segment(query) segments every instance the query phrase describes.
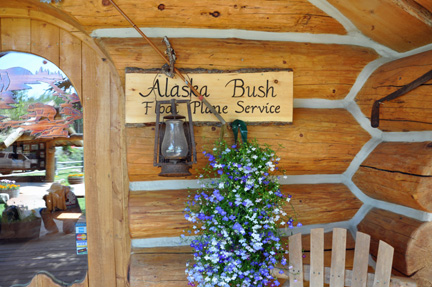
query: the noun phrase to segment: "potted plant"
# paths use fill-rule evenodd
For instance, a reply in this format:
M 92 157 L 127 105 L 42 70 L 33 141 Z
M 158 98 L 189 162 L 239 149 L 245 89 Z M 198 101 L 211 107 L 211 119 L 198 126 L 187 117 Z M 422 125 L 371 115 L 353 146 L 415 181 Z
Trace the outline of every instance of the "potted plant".
M 10 196 L 8 197 L 11 198 L 18 197 L 19 193 L 20 185 L 16 185 L 16 182 L 12 180 L 8 180 L 5 179 L 1 180 L 0 181 L 0 193 L 6 193 Z
M 72 174 L 68 175 L 67 179 L 69 184 L 73 185 L 74 184 L 82 184 L 84 181 L 84 174 L 80 173 L 82 174 Z
M 280 228 L 285 227 L 293 228 L 296 219 L 285 212 L 283 206 L 292 199 L 290 195 L 285 195 L 281 192 L 278 177 L 273 174 L 278 170 L 277 165 L 280 160 L 269 146 L 262 146 L 255 141 L 238 145 L 229 146 L 224 142 L 218 143 L 211 153 L 203 152 L 209 161 L 200 178 L 210 178 L 201 181 L 202 189 L 190 191 L 185 210 L 185 218 L 193 224 L 192 228 L 184 233 L 192 236 L 191 246 L 194 250 L 194 263 L 187 266 L 186 272 L 190 286 L 277 286 L 280 282 L 271 274 L 276 265 L 287 267 L 287 261 L 284 256 L 286 248 L 281 242 Z M 188 238 L 183 233 L 182 238 Z

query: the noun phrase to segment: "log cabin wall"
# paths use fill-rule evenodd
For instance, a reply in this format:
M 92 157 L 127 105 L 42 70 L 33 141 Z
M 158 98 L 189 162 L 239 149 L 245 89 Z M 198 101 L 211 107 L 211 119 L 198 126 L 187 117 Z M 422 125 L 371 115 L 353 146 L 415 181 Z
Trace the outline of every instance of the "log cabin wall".
M 415 250 L 417 265 L 405 257 L 413 258 L 408 230 L 405 237 L 378 236 L 377 230 L 388 229 L 398 232 L 405 227 L 405 218 L 416 222 L 411 229 L 412 235 L 430 224 L 430 210 L 426 205 L 430 204 L 430 160 L 431 120 L 426 116 L 432 107 L 426 94 L 431 92 L 430 85 L 423 85 L 400 100 L 382 106 L 380 129 L 370 128 L 370 113 L 373 102 L 387 95 L 430 70 L 428 47 L 409 53 L 402 54 L 375 44 L 351 45 L 347 42 L 335 40 L 328 43 L 320 38 L 320 33 L 349 34 L 329 30 L 315 31 L 314 37 L 302 37 L 303 41 L 277 40 L 265 40 L 243 33 L 241 39 L 209 39 L 195 29 L 179 38 L 173 31 L 170 39 L 178 58 L 176 67 L 228 70 L 244 68 L 292 68 L 294 72 L 294 121 L 292 125 L 252 125 L 248 127 L 250 138 L 276 146 L 280 142 L 286 147 L 280 150 L 281 164 L 289 176 L 284 182 L 282 191 L 293 195 L 293 203 L 306 232 L 311 225 L 329 228 L 336 226 L 347 227 L 354 231 L 358 228 L 371 234 L 376 242 L 383 239 L 396 247 L 395 270 L 397 274 L 414 277 L 424 286 L 431 286 L 429 272 L 420 270 L 430 270 L 430 262 L 419 258 L 427 257 L 430 244 L 423 232 L 415 237 L 425 240 L 423 249 Z M 129 207 L 131 234 L 134 250 L 131 261 L 131 286 L 151 284 L 155 286 L 186 286 L 186 280 L 183 274 L 186 261 L 192 259 L 191 248 L 182 246 L 178 237 L 188 225 L 182 213 L 187 194 L 187 187 L 198 188 L 196 184 L 187 179 L 165 180 L 156 176 L 160 169 L 152 167 L 152 154 L 147 152 L 153 148 L 154 130 L 151 126 L 128 125 L 127 130 L 128 170 L 131 187 L 130 203 Z M 136 67 L 147 69 L 160 67 L 163 63 L 140 38 L 102 37 L 109 35 L 102 29 L 94 32 L 109 52 L 122 78 L 126 67 Z M 220 127 L 202 125 L 194 127 L 199 154 L 219 137 Z M 376 158 L 377 162 L 391 167 L 377 167 L 361 178 L 362 170 L 369 167 L 368 160 Z M 368 185 L 387 181 L 394 183 L 386 190 L 374 186 L 368 189 Z M 371 224 L 376 232 L 364 228 L 370 216 L 379 222 Z M 204 157 L 199 155 L 197 169 L 205 164 Z M 152 40 L 164 51 L 160 37 Z M 371 213 L 374 206 L 382 209 L 382 213 Z M 284 26 L 279 32 L 294 31 Z M 381 157 L 376 156 L 382 148 L 385 152 Z M 241 24 L 234 24 L 237 29 L 245 29 Z M 169 29 L 161 29 L 161 32 L 169 33 Z M 260 30 L 258 26 L 246 29 Z M 166 6 L 166 10 L 179 8 Z M 159 32 L 149 29 L 149 34 Z M 320 28 L 331 26 L 330 22 Z M 376 256 L 376 247 L 371 252 Z M 348 24 L 345 31 L 352 29 Z M 380 172 L 387 173 L 386 178 Z
M 425 73 L 431 66 L 424 62 L 429 56 L 428 52 L 408 54 L 393 53 L 392 57 L 375 46 L 358 47 L 341 43 L 320 43 L 281 41 L 264 41 L 257 39 L 230 39 L 170 38 L 178 57 L 177 66 L 187 68 L 222 69 L 257 68 L 292 68 L 294 72 L 294 121 L 292 125 L 249 125 L 249 137 L 276 146 L 281 142 L 286 148 L 280 150 L 281 164 L 289 176 L 284 182 L 283 191 L 293 195 L 293 202 L 300 220 L 304 225 L 320 225 L 328 229 L 334 226 L 349 227 L 353 232 L 361 221 L 358 229 L 368 231 L 377 243 L 380 238 L 394 245 L 401 255 L 395 258 L 395 273 L 416 278 L 425 286 L 431 285 L 428 272 L 416 273 L 420 270 L 430 270 L 429 260 L 424 260 L 409 269 L 403 267 L 410 264 L 403 254 L 408 254 L 406 246 L 410 240 L 410 235 L 397 239 L 393 236 L 380 237 L 369 229 L 363 229 L 372 208 L 378 207 L 393 215 L 390 223 L 384 212 L 375 214 L 380 221 L 374 225 L 375 229 L 404 229 L 404 219 L 397 214 L 407 214 L 417 222 L 411 231 L 416 233 L 422 224 L 429 225 L 430 183 L 430 120 L 426 115 L 432 106 L 426 96 L 431 90 L 427 84 L 406 95 L 405 99 L 385 104 L 381 112 L 381 126 L 379 130 L 370 127 L 370 112 L 373 102 L 387 95 Z M 136 287 L 151 282 L 156 286 L 187 286 L 183 274 L 185 262 L 192 258 L 190 247 L 182 247 L 178 237 L 187 226 L 182 213 L 187 194 L 187 187 L 199 187 L 184 179 L 165 181 L 155 175 L 160 171 L 152 166 L 152 154 L 147 152 L 153 148 L 154 131 L 152 127 L 129 125 L 127 129 L 128 170 L 131 183 L 131 192 L 129 209 L 131 232 L 134 248 L 131 265 L 131 284 Z M 146 56 L 155 53 L 139 39 L 102 38 L 101 42 L 112 56 L 121 76 L 125 68 L 133 65 L 142 68 L 156 68 L 164 63 L 159 58 Z M 220 130 L 217 126 L 195 126 L 198 153 L 218 138 Z M 362 174 L 363 169 L 367 168 L 369 159 L 391 167 L 375 167 L 367 174 Z M 370 184 L 379 185 L 386 181 L 394 183 L 386 190 Z M 206 160 L 201 156 L 196 167 L 201 168 Z M 416 252 L 417 258 L 425 257 L 427 252 Z M 424 242 L 425 246 L 421 251 L 428 251 L 429 242 Z M 386 152 L 378 158 L 381 148 Z M 156 38 L 154 43 L 160 43 L 162 39 Z M 372 254 L 376 255 L 376 249 L 372 249 Z M 133 59 L 130 53 L 137 53 Z M 419 105 L 423 109 L 419 114 Z M 386 178 L 380 172 L 387 173 Z
M 427 1 L 358 1 L 354 0 L 248 1 L 240 3 L 229 1 L 172 1 L 166 2 L 118 0 L 117 4 L 137 23 L 161 50 L 165 50 L 160 37 L 168 36 L 177 55 L 177 68 L 232 70 L 243 68 L 291 68 L 294 72 L 294 119 L 292 125 L 261 124 L 248 126 L 249 137 L 276 147 L 280 142 L 281 167 L 287 171 L 288 177 L 282 180 L 282 192 L 293 194 L 293 202 L 303 227 L 296 230 L 306 233 L 313 226 L 349 228 L 353 233 L 357 228 L 371 234 L 374 240 L 383 239 L 396 248 L 395 272 L 418 279 L 422 286 L 432 286 L 431 263 L 426 257 L 432 240 L 425 235 L 432 220 L 430 206 L 431 174 L 430 142 L 432 138 L 430 117 L 432 106 L 430 81 L 399 99 L 382 105 L 379 130 L 370 127 L 370 113 L 373 103 L 432 69 L 432 29 L 427 17 L 432 9 Z M 93 39 L 81 36 L 81 54 L 86 55 L 79 70 L 88 72 L 80 77 L 83 95 L 96 93 L 83 103 L 93 107 L 98 112 L 88 117 L 86 171 L 88 201 L 94 208 L 93 254 L 103 255 L 102 260 L 90 257 L 89 266 L 95 266 L 97 260 L 105 263 L 89 272 L 89 286 L 128 286 L 125 270 L 130 266 L 130 286 L 186 286 L 185 262 L 192 257 L 190 248 L 184 246 L 178 239 L 186 225 L 182 212 L 188 189 L 199 187 L 192 178 L 159 178 L 159 168 L 153 167 L 154 127 L 124 124 L 124 83 L 126 66 L 145 69 L 160 68 L 164 63 L 107 1 L 64 0 L 50 5 L 36 6 L 69 23 L 80 23 L 80 32 L 68 30 L 72 35 L 89 33 L 109 56 L 89 53 L 94 49 Z M 195 169 L 205 165 L 201 152 L 218 138 L 220 129 L 216 124 L 194 126 L 199 156 Z M 16 9 L 25 7 L 31 16 L 38 1 L 25 0 L 16 3 L 2 15 L 14 15 Z M 1 40 L 11 38 L 11 45 L 21 44 L 29 49 L 28 41 L 2 34 Z M 31 38 L 32 31 L 44 31 L 41 25 L 21 34 Z M 106 63 L 111 60 L 117 72 L 111 71 Z M 412 255 L 418 256 L 420 264 L 413 264 Z M 405 236 L 392 236 L 401 229 Z M 132 251 L 128 249 L 128 239 L 132 239 Z M 389 230 L 384 237 L 378 230 Z M 7 31 L 13 31 L 17 25 L 12 25 Z M 88 172 L 94 175 L 90 182 Z M 415 238 L 416 244 L 411 244 L 411 238 Z M 48 43 L 38 46 L 42 50 Z M 91 86 L 96 80 L 97 88 Z

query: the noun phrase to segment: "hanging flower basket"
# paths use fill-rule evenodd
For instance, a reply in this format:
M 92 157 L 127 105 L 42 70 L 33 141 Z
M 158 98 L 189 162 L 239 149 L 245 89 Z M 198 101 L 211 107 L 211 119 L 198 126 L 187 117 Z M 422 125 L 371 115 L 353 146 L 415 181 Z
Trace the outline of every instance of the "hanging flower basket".
M 199 287 L 232 286 L 253 287 L 276 286 L 280 284 L 272 273 L 272 269 L 279 265 L 288 272 L 287 260 L 284 255 L 286 248 L 281 242 L 280 228 L 285 227 L 294 228 L 295 216 L 288 215 L 285 211 L 284 206 L 292 197 L 282 193 L 277 178 L 274 174 L 278 169 L 277 165 L 279 161 L 274 151 L 267 146 L 261 146 L 255 141 L 238 145 L 229 146 L 224 142 L 217 144 L 212 153 L 203 152 L 209 162 L 200 178 L 212 178 L 202 182 L 202 189 L 191 191 L 185 209 L 185 216 L 193 225 L 183 238 L 187 236 L 197 236 L 192 240 L 191 247 L 195 248 L 193 264 L 188 265 L 186 272 L 190 285 Z
M 82 174 L 71 174 L 73 175 L 69 175 L 67 179 L 69 184 L 73 185 L 76 184 L 82 184 L 84 181 L 84 175 Z
M 15 198 L 19 196 L 20 190 L 20 186 L 15 184 L 17 183 L 16 182 L 11 180 L 0 180 L 0 193 L 5 193 L 9 195 L 9 198 Z

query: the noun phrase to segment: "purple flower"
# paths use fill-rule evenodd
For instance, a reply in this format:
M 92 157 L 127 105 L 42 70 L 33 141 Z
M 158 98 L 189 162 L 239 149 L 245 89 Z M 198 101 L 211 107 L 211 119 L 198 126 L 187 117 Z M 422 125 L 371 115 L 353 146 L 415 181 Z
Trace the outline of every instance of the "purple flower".
M 233 229 L 236 230 L 242 234 L 245 234 L 245 231 L 241 225 L 237 222 L 233 225 Z

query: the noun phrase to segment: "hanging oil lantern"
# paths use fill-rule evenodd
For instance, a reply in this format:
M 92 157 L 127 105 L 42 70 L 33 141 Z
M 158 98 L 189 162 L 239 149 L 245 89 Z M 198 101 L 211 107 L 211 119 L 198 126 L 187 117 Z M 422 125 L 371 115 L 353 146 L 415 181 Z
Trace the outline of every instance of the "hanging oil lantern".
M 161 171 L 159 176 L 173 177 L 190 176 L 189 168 L 196 162 L 196 150 L 194 138 L 192 116 L 189 100 L 173 100 L 169 101 L 156 101 L 156 120 L 155 135 L 154 158 L 154 166 L 161 166 Z M 160 117 L 161 105 L 166 105 L 171 104 L 171 114 L 163 117 L 163 121 L 160 121 Z M 188 116 L 187 121 L 185 117 L 177 113 L 177 104 L 186 104 Z

